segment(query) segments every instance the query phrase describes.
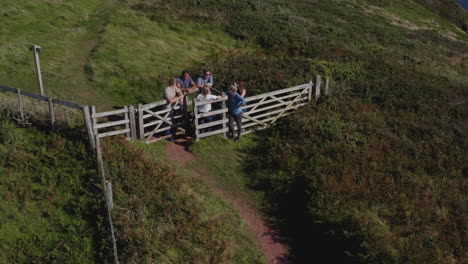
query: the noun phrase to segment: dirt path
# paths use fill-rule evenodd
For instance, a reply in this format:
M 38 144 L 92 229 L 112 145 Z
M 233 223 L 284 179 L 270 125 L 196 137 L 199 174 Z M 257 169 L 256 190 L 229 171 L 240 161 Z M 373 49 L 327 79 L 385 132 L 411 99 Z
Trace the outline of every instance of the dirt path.
M 228 201 L 238 210 L 240 215 L 252 231 L 261 250 L 270 264 L 286 264 L 290 263 L 287 257 L 287 249 L 279 241 L 279 237 L 275 231 L 267 227 L 265 223 L 255 209 L 248 205 L 247 201 L 245 199 L 234 194 L 226 191 L 216 186 L 213 181 L 198 171 L 194 171 L 195 175 L 199 177 L 210 185 L 214 191 Z M 165 151 L 170 159 L 183 166 L 185 166 L 197 159 L 195 157 L 191 152 L 187 151 L 187 141 L 181 139 L 176 142 L 167 144 Z

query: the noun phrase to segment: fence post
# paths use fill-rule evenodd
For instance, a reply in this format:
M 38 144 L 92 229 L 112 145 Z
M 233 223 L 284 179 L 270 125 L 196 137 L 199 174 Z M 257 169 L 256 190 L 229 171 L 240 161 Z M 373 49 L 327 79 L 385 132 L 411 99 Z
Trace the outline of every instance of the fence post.
M 96 148 L 96 145 L 94 139 L 93 131 L 90 114 L 89 107 L 90 106 L 84 105 L 82 111 L 83 109 L 83 116 L 85 123 L 85 125 L 90 143 L 90 144 L 92 148 Z
M 124 120 L 127 121 L 129 122 L 127 123 L 125 123 L 125 129 L 130 129 L 130 125 L 129 114 L 128 106 L 124 106 L 124 110 L 126 110 L 126 112 L 124 114 Z M 132 133 L 128 132 L 126 133 L 126 137 L 131 139 L 131 134 Z
M 21 90 L 19 89 L 17 89 L 18 102 L 18 106 L 20 114 L 20 118 L 23 123 L 24 120 L 24 112 L 22 99 L 21 94 Z
M 327 76 L 326 75 L 325 80 L 324 95 L 328 95 L 329 93 L 329 77 Z
M 311 101 L 312 97 L 312 92 L 314 84 L 313 81 L 310 81 L 309 85 L 310 83 L 310 86 L 308 92 L 308 101 Z
M 129 111 L 130 123 L 131 137 L 131 141 L 134 142 L 136 141 L 137 137 L 136 130 L 135 113 L 135 109 L 133 105 L 131 105 L 128 107 Z
M 139 136 L 141 141 L 144 141 L 145 137 L 144 136 L 144 125 L 143 114 L 142 103 L 138 104 L 138 113 L 139 131 Z
M 117 247 L 114 229 L 111 212 L 111 208 L 109 203 L 108 196 L 106 189 L 107 189 L 105 175 L 105 171 L 103 159 L 102 155 L 102 151 L 100 145 L 100 141 L 99 137 L 96 133 L 95 135 L 96 149 L 96 154 L 98 165 L 98 169 L 100 172 L 103 181 L 104 193 L 105 196 L 107 213 L 111 235 L 113 247 L 114 261 L 115 264 L 119 264 Z M 92 112 L 95 113 L 95 108 L 96 107 L 92 106 Z M 93 120 L 95 120 L 94 117 Z
M 321 81 L 321 77 L 320 75 L 316 75 L 315 90 L 315 99 L 317 100 L 320 96 Z
M 44 92 L 42 80 L 40 65 L 39 57 L 38 53 L 40 52 L 41 48 L 41 47 L 37 45 L 34 45 L 30 47 L 30 49 L 33 53 L 34 60 L 36 73 L 37 80 L 41 96 L 44 96 Z
M 49 111 L 50 115 L 51 129 L 54 130 L 55 124 L 55 116 L 53 102 L 53 100 L 50 96 L 48 99 Z
M 113 202 L 112 184 L 109 180 L 105 180 L 104 184 L 105 186 L 105 195 L 106 201 L 108 205 L 109 210 L 112 210 L 114 205 Z
M 198 111 L 198 107 L 197 107 L 195 98 L 193 98 L 192 100 L 193 110 L 194 118 L 194 122 L 195 138 L 197 142 L 199 139 L 198 119 L 197 117 Z
M 93 104 L 91 107 L 91 118 L 92 122 L 93 134 L 94 136 L 98 136 L 98 129 L 96 128 L 97 122 L 96 118 L 93 117 L 94 114 L 96 114 L 96 108 Z M 100 143 L 96 140 L 95 139 L 96 147 L 97 149 L 98 147 L 98 143 Z
M 225 130 L 227 126 L 226 123 L 227 119 L 226 114 L 226 112 L 223 112 L 222 115 L 222 119 L 223 121 L 222 126 L 223 130 Z M 222 103 L 222 109 L 226 109 L 226 100 L 223 100 Z M 224 132 L 223 133 L 224 138 L 227 138 L 227 134 L 228 133 Z M 224 98 L 226 96 L 224 92 L 223 93 L 222 91 L 221 96 Z

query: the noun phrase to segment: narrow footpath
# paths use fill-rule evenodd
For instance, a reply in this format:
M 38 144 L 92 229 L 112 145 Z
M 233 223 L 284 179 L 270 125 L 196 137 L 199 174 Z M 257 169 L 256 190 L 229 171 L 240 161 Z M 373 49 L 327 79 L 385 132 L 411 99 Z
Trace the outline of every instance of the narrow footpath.
M 285 246 L 279 242 L 279 238 L 278 234 L 267 226 L 255 209 L 248 205 L 248 202 L 243 198 L 215 186 L 214 182 L 202 173 L 198 171 L 192 171 L 195 175 L 204 181 L 218 194 L 234 206 L 238 211 L 241 217 L 247 224 L 254 235 L 258 246 L 265 256 L 268 264 L 289 264 L 290 262 L 287 257 L 287 250 Z M 196 161 L 196 157 L 191 152 L 186 149 L 188 142 L 182 139 L 178 139 L 175 143 L 168 143 L 165 150 L 169 159 L 174 161 L 183 166 L 187 166 L 191 162 Z

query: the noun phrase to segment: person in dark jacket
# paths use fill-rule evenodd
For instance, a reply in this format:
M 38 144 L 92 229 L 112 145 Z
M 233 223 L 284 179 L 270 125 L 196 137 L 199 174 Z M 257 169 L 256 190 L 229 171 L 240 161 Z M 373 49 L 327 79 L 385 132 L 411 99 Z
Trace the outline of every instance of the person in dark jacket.
M 243 109 L 240 107 L 247 105 L 246 101 L 237 92 L 238 89 L 236 84 L 234 84 L 229 87 L 227 95 L 228 97 L 228 104 L 227 102 L 229 117 L 229 124 L 228 122 L 229 130 L 229 134 L 234 138 L 234 129 L 233 124 L 235 120 L 238 130 L 237 138 L 236 136 L 233 141 L 239 141 L 242 131 L 242 125 Z

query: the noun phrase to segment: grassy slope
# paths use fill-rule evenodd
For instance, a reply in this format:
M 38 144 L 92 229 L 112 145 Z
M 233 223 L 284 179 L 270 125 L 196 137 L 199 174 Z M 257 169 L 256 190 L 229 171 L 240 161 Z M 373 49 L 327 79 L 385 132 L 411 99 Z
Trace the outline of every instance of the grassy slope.
M 107 263 L 111 254 L 110 240 L 103 202 L 100 178 L 97 174 L 94 157 L 82 141 L 72 141 L 61 135 L 44 133 L 32 128 L 20 128 L 8 121 L 0 120 L 0 224 L 0 263 Z M 153 158 L 155 154 L 161 156 L 163 145 L 142 146 L 109 142 L 105 146 L 105 157 L 108 178 L 112 179 L 115 205 L 113 214 L 117 237 L 120 260 L 126 263 L 156 262 L 161 263 L 264 263 L 263 257 L 243 222 L 233 208 L 221 200 L 205 185 L 187 171 L 177 171 L 166 165 L 167 161 Z M 62 130 L 67 137 L 71 137 L 70 131 Z
M 299 144 L 282 129 L 273 129 L 272 140 L 264 142 L 270 152 L 280 155 L 267 155 L 258 165 L 273 160 L 275 164 L 286 164 L 264 172 L 264 165 L 250 168 L 258 178 L 257 189 L 266 186 L 267 196 L 283 195 L 291 199 L 310 202 L 301 206 L 285 222 L 302 225 L 310 230 L 329 232 L 326 237 L 341 241 L 352 241 L 335 250 L 355 261 L 452 262 L 461 258 L 462 247 L 456 238 L 450 241 L 433 226 L 425 224 L 435 206 L 419 206 L 419 201 L 426 199 L 434 205 L 439 197 L 441 203 L 457 204 L 459 200 L 457 177 L 461 172 L 459 157 L 454 159 L 456 170 L 450 173 L 456 195 L 445 197 L 438 195 L 444 190 L 438 185 L 425 184 L 428 180 L 448 172 L 451 163 L 434 163 L 433 157 L 443 158 L 459 152 L 465 135 L 460 129 L 466 112 L 463 108 L 466 92 L 467 75 L 466 34 L 457 29 L 446 19 L 412 2 L 375 0 L 361 1 L 287 1 L 200 1 L 200 6 L 193 6 L 193 1 L 154 1 L 129 1 L 135 10 L 144 10 L 151 20 L 120 5 L 116 13 L 133 20 L 125 21 L 114 17 L 115 25 L 109 24 L 109 31 L 99 32 L 102 38 L 87 68 L 87 74 L 104 94 L 116 86 L 108 95 L 114 102 L 121 102 L 128 94 L 125 87 L 128 83 L 141 94 L 128 101 L 158 97 L 160 92 L 152 88 L 151 83 L 168 77 L 153 77 L 150 57 L 155 60 L 162 56 L 161 61 L 175 60 L 177 65 L 167 73 L 173 75 L 178 67 L 195 67 L 205 55 L 208 59 L 220 49 L 205 53 L 204 45 L 190 53 L 204 55 L 192 59 L 190 65 L 174 56 L 186 48 L 183 44 L 177 49 L 169 51 L 173 56 L 158 55 L 150 49 L 132 48 L 141 45 L 156 45 L 149 29 L 157 28 L 176 36 L 175 40 L 184 40 L 186 32 L 209 24 L 216 37 L 229 40 L 225 46 L 237 46 L 222 30 L 234 37 L 246 40 L 262 47 L 254 56 L 237 51 L 215 57 L 210 64 L 225 84 L 240 78 L 247 78 L 250 94 L 309 80 L 314 73 L 328 74 L 336 81 L 334 105 L 339 101 L 346 102 L 350 108 L 321 106 L 318 110 L 310 109 L 311 113 L 319 113 L 325 119 L 314 126 L 316 120 L 296 120 L 288 126 L 299 126 L 301 131 L 320 136 L 321 141 L 309 141 Z M 419 191 L 409 188 L 401 199 L 377 200 L 360 192 L 359 166 L 343 163 L 344 157 L 329 154 L 336 148 L 345 149 L 349 148 L 372 155 L 386 155 L 379 148 L 389 145 L 387 138 L 391 138 L 392 162 L 397 172 L 386 166 L 388 159 L 380 157 L 376 160 L 362 158 L 355 161 L 366 166 L 385 168 L 382 182 L 372 181 L 374 174 L 362 178 L 372 182 L 369 188 L 382 190 L 386 182 L 396 175 L 402 179 L 397 186 L 402 188 L 413 178 Z M 337 182 L 343 182 L 341 191 L 327 195 L 328 186 L 320 181 L 314 185 L 306 185 L 300 180 L 320 178 L 328 172 L 314 170 L 298 158 L 315 148 L 328 150 L 315 155 L 313 163 L 321 169 L 330 159 L 340 165 L 333 174 Z M 441 207 L 445 223 L 458 221 L 456 207 Z M 292 250 L 302 257 L 308 257 L 311 249 L 300 245 L 304 232 L 295 240 L 299 245 Z M 107 54 L 120 44 L 114 40 L 125 41 L 128 52 Z M 134 62 L 147 66 L 135 71 L 125 66 Z M 415 210 L 415 214 L 406 216 L 397 213 L 408 209 Z M 339 181 L 348 174 L 355 175 L 355 181 Z M 386 221 L 390 224 L 385 229 L 373 227 Z M 8 78 L 19 84 L 22 78 L 15 78 L 9 73 Z M 361 122 L 364 130 L 356 130 L 356 121 Z M 366 219 L 371 219 L 369 229 L 363 228 Z M 353 201 L 349 207 L 338 201 Z M 354 114 L 350 117 L 344 116 L 346 109 Z M 386 192 L 392 196 L 398 195 L 398 188 L 393 192 Z M 284 66 L 288 68 L 288 74 L 281 74 Z M 292 185 L 301 196 L 294 196 Z M 452 232 L 463 234 L 463 227 Z M 21 61 L 24 68 L 29 67 L 26 60 Z M 428 147 L 435 142 L 439 144 L 437 148 Z M 167 47 L 167 43 L 159 43 L 159 47 Z M 131 34 L 137 42 L 126 37 Z M 427 226 L 427 232 L 419 232 Z M 420 149 L 422 154 L 415 158 Z
M 0 119 L 0 263 L 102 263 L 105 259 L 107 249 L 106 226 L 103 220 L 102 199 L 99 183 L 94 165 L 93 157 L 87 154 L 87 149 L 81 141 L 70 141 L 61 136 L 47 134 L 32 128 L 19 128 L 10 122 Z
M 34 43 L 42 46 L 43 50 L 40 54 L 44 85 L 47 94 L 83 103 L 109 107 L 114 104 L 126 104 L 161 99 L 161 92 L 169 78 L 178 74 L 185 68 L 201 70 L 200 65 L 217 53 L 238 49 L 249 50 L 252 46 L 236 40 L 221 31 L 214 31 L 196 23 L 182 23 L 178 21 L 153 21 L 128 8 L 126 4 L 112 0 L 101 1 L 95 0 L 65 1 L 6 1 L 3 6 L 0 24 L 2 47 L 0 54 L 0 83 L 33 92 L 37 91 L 32 56 L 27 47 Z
M 170 19 L 163 21 L 151 20 L 145 16 L 125 6 L 121 6 L 110 16 L 109 21 L 87 68 L 95 85 L 115 102 L 123 104 L 154 101 L 162 98 L 162 88 L 166 86 L 169 77 L 177 76 L 183 68 L 197 68 L 198 72 L 191 72 L 194 79 L 201 69 L 199 65 L 205 64 L 206 60 L 218 53 L 228 52 L 234 49 L 250 50 L 253 46 L 235 40 L 227 34 L 220 31 L 213 30 L 204 25 L 192 22 L 174 21 Z
M 105 154 L 109 169 L 109 175 L 113 182 L 114 196 L 116 207 L 114 211 L 115 222 L 118 233 L 119 247 L 125 249 L 121 251 L 121 260 L 127 263 L 264 263 L 264 258 L 257 248 L 254 240 L 244 223 L 232 207 L 211 192 L 206 185 L 194 178 L 190 171 L 176 169 L 167 166 L 168 161 L 164 157 L 164 141 L 153 145 L 107 144 Z
M 60 1 L 8 1 L 2 3 L 2 14 L 0 21 L 2 48 L 0 52 L 0 79 L 2 84 L 20 88 L 27 91 L 37 92 L 38 88 L 35 80 L 34 65 L 31 53 L 28 49 L 29 45 L 37 44 L 43 47 L 40 55 L 44 86 L 47 94 L 76 101 L 81 101 L 86 98 L 86 102 L 95 103 L 108 101 L 94 92 L 83 72 L 82 68 L 87 61 L 87 57 L 91 49 L 100 23 L 97 11 L 103 7 L 101 1 L 95 0 L 71 1 L 64 2 Z
M 233 183 L 249 185 L 255 189 L 264 191 L 272 213 L 278 217 L 278 224 L 291 239 L 292 252 L 298 261 L 306 262 L 314 259 L 371 263 L 456 263 L 464 258 L 463 242 L 466 208 L 462 203 L 466 198 L 464 175 L 464 151 L 461 147 L 467 135 L 463 130 L 466 118 L 467 56 L 467 35 L 448 20 L 435 14 L 433 8 L 406 1 L 333 1 L 288 1 L 251 1 L 247 2 L 205 1 L 187 11 L 184 7 L 191 1 L 164 1 L 152 0 L 133 7 L 161 17 L 161 10 L 174 10 L 178 18 L 209 22 L 234 36 L 259 43 L 263 49 L 254 56 L 239 54 L 225 58 L 219 56 L 210 65 L 221 77 L 223 86 L 236 79 L 246 78 L 250 94 L 257 93 L 308 80 L 315 73 L 329 74 L 335 80 L 334 97 L 328 99 L 261 135 L 258 143 L 246 148 L 219 148 L 217 143 L 196 143 L 194 149 L 205 164 L 215 168 L 233 162 L 231 169 L 221 173 L 230 179 L 221 179 L 221 184 Z M 233 154 L 224 151 L 249 152 L 247 174 L 240 172 L 243 163 Z M 220 156 L 228 161 L 218 161 Z

